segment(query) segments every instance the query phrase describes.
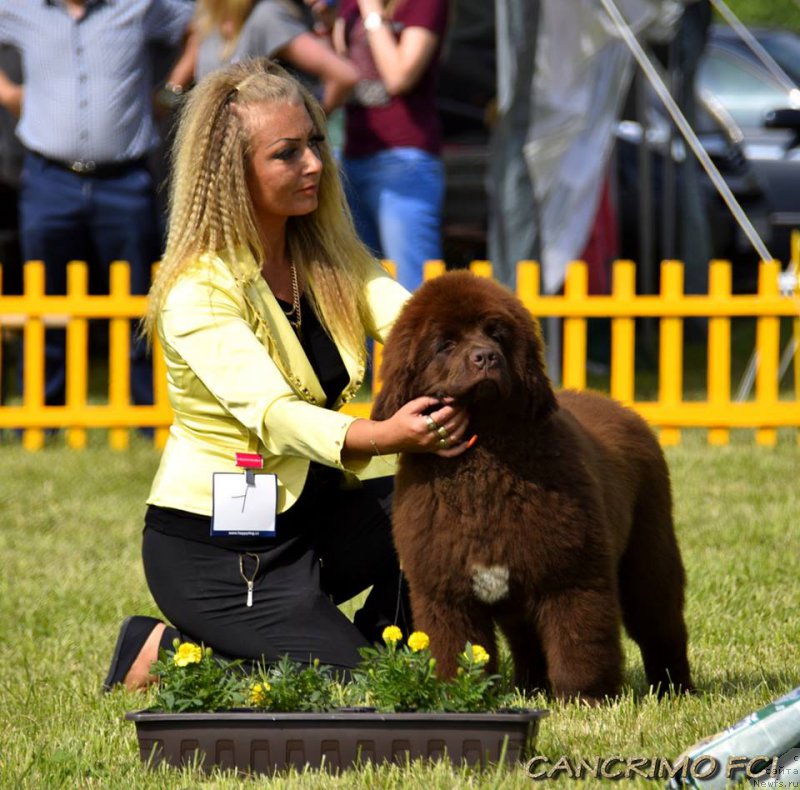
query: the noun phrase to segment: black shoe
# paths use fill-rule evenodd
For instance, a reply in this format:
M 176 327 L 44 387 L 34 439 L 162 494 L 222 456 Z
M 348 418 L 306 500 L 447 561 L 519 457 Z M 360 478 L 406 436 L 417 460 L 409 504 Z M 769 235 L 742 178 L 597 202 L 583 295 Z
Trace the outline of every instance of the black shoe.
M 130 616 L 124 620 L 117 639 L 108 674 L 102 686 L 104 692 L 110 691 L 118 684 L 122 683 L 142 649 L 147 639 L 155 627 L 162 622 L 155 618 L 144 616 Z

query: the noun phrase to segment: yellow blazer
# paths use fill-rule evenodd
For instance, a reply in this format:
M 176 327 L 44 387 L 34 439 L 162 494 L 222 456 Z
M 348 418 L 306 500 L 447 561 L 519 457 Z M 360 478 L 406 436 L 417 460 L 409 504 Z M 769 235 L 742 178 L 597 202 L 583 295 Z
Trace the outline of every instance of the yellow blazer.
M 265 458 L 263 473 L 275 473 L 278 479 L 278 513 L 286 510 L 300 497 L 311 460 L 366 478 L 393 473 L 394 456 L 375 457 L 344 469 L 341 458 L 345 434 L 355 418 L 336 411 L 354 396 L 364 380 L 364 357 L 338 347 L 350 381 L 332 408 L 324 408 L 325 394 L 290 324 L 265 281 L 260 277 L 244 287 L 244 297 L 224 259 L 206 254 L 180 276 L 167 295 L 158 322 L 158 333 L 166 361 L 169 399 L 174 415 L 169 437 L 147 501 L 151 504 L 209 516 L 212 512 L 212 473 L 236 471 L 235 452 L 258 452 Z M 377 264 L 365 287 L 372 319 L 366 334 L 382 343 L 409 294 Z

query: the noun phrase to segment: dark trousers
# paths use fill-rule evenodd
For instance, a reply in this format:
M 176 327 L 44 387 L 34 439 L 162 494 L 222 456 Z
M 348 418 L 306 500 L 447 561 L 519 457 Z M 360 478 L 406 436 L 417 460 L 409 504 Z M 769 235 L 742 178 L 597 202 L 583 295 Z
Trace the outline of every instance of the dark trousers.
M 392 482 L 389 478 L 366 482 L 361 489 L 345 490 L 309 482 L 297 504 L 278 518 L 278 536 L 272 545 L 230 547 L 216 538 L 198 540 L 177 535 L 177 528 L 190 529 L 193 521 L 199 535 L 208 536 L 209 519 L 155 507 L 148 510 L 143 541 L 143 556 L 146 579 L 156 603 L 175 628 L 167 628 L 160 644 L 169 649 L 175 636 L 209 646 L 218 654 L 231 658 L 273 662 L 285 654 L 302 663 L 315 659 L 337 668 L 351 668 L 360 660 L 358 648 L 381 640 L 381 631 L 388 625 L 397 623 L 407 634 L 410 629 L 410 608 L 405 585 L 392 542 L 389 515 Z M 372 587 L 352 623 L 336 606 Z M 254 580 L 252 607 L 247 606 L 247 585 L 240 571 Z
M 159 259 L 160 243 L 154 185 L 151 174 L 144 164 L 134 163 L 111 176 L 79 175 L 30 152 L 25 158 L 20 196 L 20 237 L 23 260 L 42 260 L 45 264 L 46 294 L 66 294 L 66 266 L 70 260 L 87 260 L 90 266 L 90 292 L 107 294 L 109 285 L 109 266 L 112 261 L 125 260 L 130 263 L 132 294 L 145 294 L 149 291 L 151 266 Z M 64 403 L 65 383 L 65 330 L 47 330 L 46 335 L 45 402 L 52 405 Z M 146 351 L 146 344 L 136 338 L 135 321 L 131 335 L 131 393 L 134 404 L 149 404 L 153 402 L 152 370 Z
M 18 225 L 18 190 L 13 186 L 0 182 L 0 265 L 2 265 L 2 294 L 18 295 L 22 293 L 21 272 Z M 12 372 L 19 354 L 19 343 L 16 330 L 1 329 L 0 336 L 2 358 L 0 362 L 0 403 L 5 403 L 13 392 L 15 379 Z

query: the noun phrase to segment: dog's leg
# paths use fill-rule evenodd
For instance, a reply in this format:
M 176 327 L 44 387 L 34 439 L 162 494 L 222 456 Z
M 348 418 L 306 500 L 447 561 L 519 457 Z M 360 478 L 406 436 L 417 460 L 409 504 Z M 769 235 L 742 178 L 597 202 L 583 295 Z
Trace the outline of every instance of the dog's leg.
M 620 639 L 620 619 L 615 590 L 610 586 L 606 589 L 571 588 L 548 596 L 541 602 L 538 614 L 539 628 L 553 694 L 562 699 L 580 698 L 593 704 L 618 694 L 622 671 L 622 653 Z
M 671 521 L 658 513 L 650 513 L 647 526 L 635 527 L 628 547 L 620 564 L 619 583 L 623 621 L 630 636 L 639 646 L 642 654 L 647 681 L 661 697 L 672 689 L 689 692 L 693 689 L 687 654 L 687 631 L 683 616 L 684 594 L 684 572 Z M 665 523 L 653 523 L 659 518 Z
M 490 672 L 495 672 L 497 668 L 497 647 L 492 620 L 486 608 L 472 604 L 459 607 L 451 607 L 415 594 L 412 587 L 411 599 L 415 628 L 428 634 L 430 638 L 430 651 L 437 662 L 436 669 L 439 677 L 451 677 L 456 673 L 458 655 L 463 652 L 467 642 L 482 645 L 491 656 L 486 669 Z
M 498 617 L 497 621 L 507 641 L 514 665 L 514 684 L 518 689 L 531 693 L 537 691 L 547 693 L 549 686 L 547 671 L 547 665 L 535 624 L 530 620 L 521 615 Z

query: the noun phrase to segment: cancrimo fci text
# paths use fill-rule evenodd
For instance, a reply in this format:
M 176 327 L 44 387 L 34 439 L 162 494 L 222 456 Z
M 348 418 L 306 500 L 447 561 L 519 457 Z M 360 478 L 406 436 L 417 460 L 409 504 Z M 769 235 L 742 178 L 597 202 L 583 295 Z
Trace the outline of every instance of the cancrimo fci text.
M 779 771 L 779 756 L 729 756 L 725 762 L 711 755 L 684 756 L 673 762 L 663 757 L 624 757 L 618 756 L 568 759 L 565 755 L 553 761 L 544 756 L 538 755 L 529 760 L 525 769 L 530 779 L 539 780 L 565 777 L 574 779 L 597 778 L 612 780 L 630 779 L 636 777 L 651 779 L 710 779 L 723 771 L 726 779 L 744 778 L 759 779 L 776 776 Z

